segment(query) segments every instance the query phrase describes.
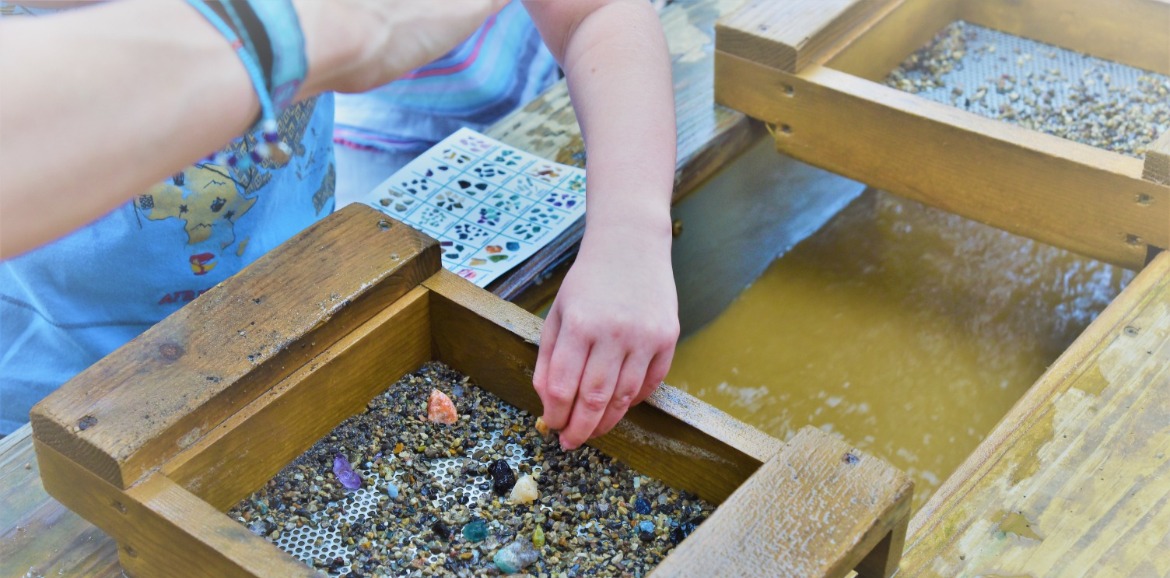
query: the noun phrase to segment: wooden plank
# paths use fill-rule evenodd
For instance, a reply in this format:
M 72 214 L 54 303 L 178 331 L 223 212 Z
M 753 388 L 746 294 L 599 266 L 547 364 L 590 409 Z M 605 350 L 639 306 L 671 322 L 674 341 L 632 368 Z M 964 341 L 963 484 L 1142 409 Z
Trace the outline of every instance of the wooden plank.
M 828 67 L 874 81 L 882 80 L 911 54 L 924 46 L 945 27 L 958 19 L 959 0 L 899 0 L 891 3 L 886 12 L 875 19 L 871 25 L 824 63 Z
M 715 503 L 721 502 L 779 449 L 779 442 L 675 388 L 663 386 L 646 402 L 632 409 L 610 434 L 591 441 L 590 445 L 642 472 Z M 531 384 L 542 321 L 516 306 L 490 297 L 459 277 L 444 271 L 424 283 L 434 293 L 431 302 L 434 355 L 513 405 L 539 416 L 542 405 Z
M 1143 175 L 1144 179 L 1157 184 L 1170 185 L 1170 129 L 1148 147 L 1144 158 Z
M 117 559 L 117 546 L 106 534 L 49 496 L 42 487 L 39 468 L 33 448 L 30 426 L 25 425 L 0 440 L 0 576 L 88 576 L 106 578 L 122 577 L 122 570 Z
M 969 22 L 1162 74 L 1170 76 L 1170 3 L 1165 0 L 963 0 L 959 17 Z
M 1170 443 L 1170 254 L 1163 252 L 1123 291 L 1021 399 L 965 463 L 944 484 L 912 521 L 902 572 L 910 576 L 1072 576 L 1165 576 L 1170 574 L 1170 532 L 1170 460 L 1165 459 Z
M 859 181 L 1015 233 L 1125 267 L 1140 269 L 1146 262 L 1148 246 L 1165 247 L 1170 239 L 1170 223 L 1163 208 L 1170 202 L 1170 188 L 1141 180 L 1142 161 L 986 118 L 817 65 L 796 76 L 722 53 L 717 55 L 717 92 L 719 100 L 777 126 L 777 147 L 782 153 Z M 792 95 L 785 95 L 784 86 L 795 87 Z
M 214 507 L 225 511 L 275 476 L 285 465 L 303 453 L 345 419 L 364 410 L 367 403 L 402 376 L 431 359 L 430 321 L 426 288 L 417 287 L 342 339 L 220 425 L 165 466 L 163 472 L 171 479 Z
M 677 165 L 674 194 L 675 202 L 686 196 L 731 159 L 736 157 L 762 134 L 762 127 L 739 112 L 714 104 L 712 68 L 715 19 L 742 6 L 746 0 L 677 0 L 661 11 L 660 17 L 671 55 L 677 126 Z M 585 165 L 584 145 L 565 83 L 563 79 L 530 103 L 484 130 L 487 135 L 542 157 L 580 167 Z M 488 289 L 504 299 L 513 300 L 543 279 L 549 271 L 573 256 L 584 232 L 583 219 L 514 270 L 491 284 Z M 540 300 L 525 298 L 529 302 Z
M 159 474 L 151 476 L 125 493 L 40 440 L 33 440 L 46 491 L 116 538 L 121 562 L 132 575 L 143 577 L 178 575 L 197 577 L 252 576 L 316 576 L 314 571 L 208 505 Z
M 888 549 L 896 540 L 885 537 L 906 532 L 913 484 L 908 476 L 878 459 L 869 456 L 812 427 L 804 427 L 788 442 L 780 453 L 768 461 L 655 569 L 651 576 L 815 576 L 844 577 L 882 543 L 887 549 L 878 553 L 881 562 L 876 572 L 868 566 L 860 576 L 889 576 L 896 569 L 900 551 Z
M 716 23 L 718 50 L 786 72 L 794 73 L 823 58 L 826 50 L 839 44 L 840 38 L 864 23 L 887 3 L 881 0 L 790 0 L 783 2 L 772 0 L 752 0 L 738 10 Z
M 354 204 L 324 219 L 201 296 L 120 349 L 96 363 L 33 408 L 31 419 L 35 436 L 120 488 L 125 487 L 199 438 L 264 391 L 440 268 L 437 243 L 405 226 L 394 226 L 382 213 Z

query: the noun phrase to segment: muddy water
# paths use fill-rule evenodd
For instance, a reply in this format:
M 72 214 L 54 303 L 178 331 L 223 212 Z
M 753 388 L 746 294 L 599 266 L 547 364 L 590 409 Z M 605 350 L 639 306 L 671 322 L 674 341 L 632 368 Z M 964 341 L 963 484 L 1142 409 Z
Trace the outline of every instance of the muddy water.
M 775 262 L 715 320 L 680 343 L 668 382 L 783 440 L 807 424 L 841 435 L 846 441 L 887 460 L 915 477 L 915 510 L 970 453 L 1014 403 L 1132 277 L 1132 273 L 882 193 L 866 192 L 821 230 Z

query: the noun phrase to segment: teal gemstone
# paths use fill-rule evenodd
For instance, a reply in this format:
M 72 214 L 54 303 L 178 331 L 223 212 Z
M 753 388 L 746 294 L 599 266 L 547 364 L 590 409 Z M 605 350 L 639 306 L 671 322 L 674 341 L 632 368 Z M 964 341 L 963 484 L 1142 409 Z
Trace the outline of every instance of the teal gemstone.
M 487 535 L 487 526 L 485 521 L 479 518 L 475 518 L 465 525 L 462 530 L 462 534 L 465 539 L 471 542 L 480 542 L 486 539 Z

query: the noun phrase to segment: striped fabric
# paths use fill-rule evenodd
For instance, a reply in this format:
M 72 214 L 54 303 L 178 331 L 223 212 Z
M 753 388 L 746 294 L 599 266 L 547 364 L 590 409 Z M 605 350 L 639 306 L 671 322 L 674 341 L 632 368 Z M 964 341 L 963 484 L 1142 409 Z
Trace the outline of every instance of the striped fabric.
M 355 95 L 338 94 L 336 99 L 335 142 L 350 147 L 375 149 L 388 152 L 421 151 L 463 126 L 481 129 L 533 98 L 559 77 L 556 62 L 546 48 L 523 6 L 514 0 L 450 53 L 396 81 L 369 92 Z

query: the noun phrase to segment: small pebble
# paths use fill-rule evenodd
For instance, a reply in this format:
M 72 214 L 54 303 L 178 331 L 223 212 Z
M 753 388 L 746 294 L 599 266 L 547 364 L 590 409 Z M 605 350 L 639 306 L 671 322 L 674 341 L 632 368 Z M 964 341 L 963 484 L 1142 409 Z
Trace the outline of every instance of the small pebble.
M 532 544 L 523 540 L 516 540 L 500 550 L 493 556 L 493 561 L 499 570 L 507 574 L 517 573 L 533 563 L 539 558 L 539 554 L 534 550 Z
M 535 428 L 540 435 L 546 438 L 550 436 L 551 431 L 547 425 L 544 421 L 542 417 L 538 417 L 535 422 Z
M 655 526 L 653 522 L 647 521 L 643 521 L 638 524 L 638 537 L 643 541 L 652 541 L 655 537 Z
M 447 525 L 441 520 L 436 520 L 431 527 L 434 534 L 442 540 L 447 541 L 451 539 L 451 531 Z
M 531 475 L 525 474 L 515 484 L 508 499 L 509 502 L 515 504 L 526 504 L 531 503 L 539 498 L 539 492 L 536 480 Z
M 452 400 L 445 394 L 437 389 L 432 389 L 429 397 L 427 410 L 429 422 L 450 425 L 458 422 L 458 414 Z
M 639 514 L 643 515 L 647 515 L 651 513 L 651 506 L 649 502 L 645 499 L 639 495 L 634 502 L 634 510 Z
M 507 495 L 516 483 L 516 477 L 514 472 L 505 460 L 501 459 L 497 459 L 490 464 L 489 469 L 489 473 L 492 478 L 493 489 L 498 495 L 502 496 Z

